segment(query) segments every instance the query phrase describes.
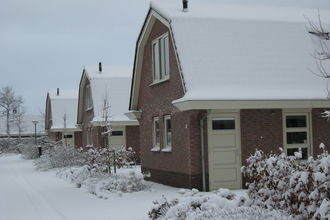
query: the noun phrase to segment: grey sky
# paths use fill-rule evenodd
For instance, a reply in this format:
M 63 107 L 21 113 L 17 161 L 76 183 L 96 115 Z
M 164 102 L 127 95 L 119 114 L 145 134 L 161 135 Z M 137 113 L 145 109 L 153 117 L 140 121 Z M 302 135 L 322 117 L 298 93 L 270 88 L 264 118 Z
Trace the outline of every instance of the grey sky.
M 83 65 L 96 64 L 100 61 L 106 64 L 133 64 L 135 42 L 148 8 L 149 0 L 51 0 L 1 0 L 0 7 L 0 87 L 7 85 L 13 86 L 17 94 L 22 95 L 29 113 L 39 113 L 39 110 L 44 111 L 44 104 L 47 91 L 59 87 L 63 89 L 78 88 Z M 275 3 L 281 5 L 321 8 L 330 8 L 330 0 L 248 0 L 253 3 L 261 2 L 266 5 Z M 247 0 L 221 0 L 225 2 L 247 2 Z M 181 0 L 177 2 L 181 5 Z M 190 0 L 191 5 L 194 0 Z

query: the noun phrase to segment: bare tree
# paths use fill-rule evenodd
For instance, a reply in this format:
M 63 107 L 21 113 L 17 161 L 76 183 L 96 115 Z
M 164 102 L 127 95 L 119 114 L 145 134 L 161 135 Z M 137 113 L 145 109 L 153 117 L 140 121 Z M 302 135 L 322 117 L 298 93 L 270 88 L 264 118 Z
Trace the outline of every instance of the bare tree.
M 23 104 L 23 100 L 21 96 L 16 96 L 14 91 L 12 87 L 6 86 L 0 90 L 0 107 L 2 110 L 1 114 L 5 115 L 6 119 L 6 131 L 7 135 L 10 135 L 10 119 L 11 115 L 19 109 Z
M 327 82 L 327 88 L 326 88 L 329 96 L 330 98 L 330 90 L 329 86 L 330 74 L 330 40 L 329 29 L 326 29 L 323 24 L 321 18 L 319 11 L 318 13 L 318 18 L 317 22 L 314 22 L 309 19 L 308 20 L 308 26 L 307 28 L 308 32 L 316 37 L 318 44 L 316 48 L 315 48 L 312 56 L 314 57 L 316 65 L 316 70 L 311 70 L 314 74 L 325 79 Z
M 107 92 L 105 92 L 105 95 L 103 99 L 102 116 L 104 128 L 104 132 L 101 134 L 104 135 L 104 147 L 108 148 L 110 143 L 109 142 L 109 137 L 111 134 L 112 129 L 111 128 L 111 108 Z
M 316 65 L 316 70 L 311 70 L 314 74 L 325 79 L 326 81 L 326 89 L 328 94 L 328 98 L 330 98 L 330 40 L 329 29 L 330 27 L 325 28 L 322 22 L 321 15 L 320 17 L 320 12 L 318 12 L 318 18 L 317 22 L 314 22 L 309 19 L 307 19 L 308 21 L 308 25 L 307 29 L 309 33 L 313 35 L 317 38 L 318 46 L 315 48 L 312 56 L 314 57 Z M 322 113 L 323 117 L 326 117 L 329 121 L 330 117 L 330 110 L 327 110 Z
M 24 106 L 22 105 L 20 106 L 15 110 L 14 111 L 13 117 L 14 123 L 17 129 L 19 138 L 21 138 L 21 135 L 22 133 L 25 129 L 26 128 L 24 124 L 24 116 L 26 111 L 25 110 Z

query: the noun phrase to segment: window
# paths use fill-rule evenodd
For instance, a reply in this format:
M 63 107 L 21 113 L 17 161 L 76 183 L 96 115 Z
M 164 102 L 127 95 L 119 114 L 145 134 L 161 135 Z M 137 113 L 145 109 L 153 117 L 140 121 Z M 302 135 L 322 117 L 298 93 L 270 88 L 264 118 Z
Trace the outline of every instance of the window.
M 91 127 L 90 127 L 88 128 L 87 129 L 87 145 L 89 146 L 93 145 L 92 129 Z
M 233 118 L 214 118 L 216 119 L 212 119 L 212 129 L 215 130 L 231 130 L 235 129 L 235 119 Z
M 116 131 L 111 131 L 111 136 L 123 136 L 123 131 L 119 130 L 114 130 Z
M 64 138 L 72 138 L 74 136 L 69 134 L 64 134 Z
M 152 151 L 159 151 L 160 149 L 160 132 L 159 119 L 160 118 L 156 117 L 154 118 L 153 119 L 153 146 Z
M 172 145 L 172 133 L 171 118 L 169 115 L 164 117 L 164 144 L 165 148 L 161 151 L 171 151 Z
M 168 35 L 167 33 L 165 34 L 153 41 L 152 46 L 152 60 L 153 78 L 154 82 L 165 80 L 169 78 L 169 46 Z
M 93 105 L 92 98 L 90 85 L 87 85 L 86 87 L 85 102 L 85 109 L 86 111 L 92 109 L 93 107 Z
M 300 148 L 302 152 L 302 159 L 307 159 L 308 157 L 309 150 L 310 146 L 309 131 L 309 121 L 308 113 L 300 113 L 295 114 L 291 113 L 287 113 L 284 117 L 284 138 L 286 147 L 287 155 L 292 156 L 294 155 L 294 152 L 298 152 Z

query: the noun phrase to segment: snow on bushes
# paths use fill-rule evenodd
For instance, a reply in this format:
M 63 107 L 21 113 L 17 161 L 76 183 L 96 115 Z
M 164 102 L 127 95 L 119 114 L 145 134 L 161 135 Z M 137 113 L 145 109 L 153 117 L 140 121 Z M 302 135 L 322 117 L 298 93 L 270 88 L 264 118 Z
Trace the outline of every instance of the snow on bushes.
M 62 178 L 68 180 L 73 183 L 78 187 L 84 186 L 90 193 L 102 198 L 106 198 L 111 193 L 127 193 L 136 192 L 149 189 L 150 185 L 145 182 L 142 174 L 138 172 L 131 169 L 127 172 L 116 174 L 106 173 L 102 173 L 98 172 L 86 165 L 86 166 L 76 168 L 74 167 L 67 169 L 58 171 L 57 175 Z
M 44 151 L 40 158 L 35 161 L 34 163 L 38 169 L 42 170 L 46 170 L 54 168 L 66 167 L 71 166 L 80 166 L 84 165 L 85 159 L 84 161 L 83 153 L 75 148 L 71 147 L 67 147 L 62 145 L 58 143 L 48 143 L 47 148 L 42 148 L 45 150 Z
M 243 196 L 238 196 L 231 191 L 225 189 L 221 189 L 211 194 L 210 193 L 206 195 L 198 192 L 198 190 L 195 189 L 191 190 L 186 190 L 183 194 L 183 198 L 176 198 L 169 201 L 163 196 L 159 201 L 154 201 L 154 205 L 148 214 L 150 219 L 166 219 L 181 220 L 185 219 L 190 220 L 205 220 L 209 219 L 213 220 L 224 219 L 239 219 L 243 220 L 248 219 L 291 219 L 290 216 L 280 211 L 271 210 L 271 211 L 261 207 L 255 206 L 250 206 L 249 199 Z
M 250 156 L 247 160 L 248 165 L 241 168 L 241 172 L 251 181 L 248 184 L 248 193 L 254 204 L 265 208 L 272 209 L 285 210 L 289 213 L 295 215 L 300 218 L 312 218 L 319 219 L 325 215 L 330 219 L 330 210 L 328 204 L 330 196 L 330 155 L 324 149 L 324 144 L 319 145 L 324 152 L 315 159 L 311 157 L 306 161 L 298 161 L 300 155 L 299 153 L 294 156 L 287 156 L 283 151 L 278 155 L 274 154 L 266 155 L 261 150 L 257 150 L 254 155 Z

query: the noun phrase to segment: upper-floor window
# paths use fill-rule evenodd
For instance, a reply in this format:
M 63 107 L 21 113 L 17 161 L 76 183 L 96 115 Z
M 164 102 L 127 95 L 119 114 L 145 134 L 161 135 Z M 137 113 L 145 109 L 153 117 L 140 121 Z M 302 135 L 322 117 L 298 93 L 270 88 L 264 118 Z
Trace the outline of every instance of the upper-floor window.
M 169 77 L 169 46 L 168 33 L 166 33 L 153 41 L 152 44 L 152 59 L 153 77 L 153 81 L 156 82 L 168 79 Z
M 87 85 L 86 87 L 85 102 L 85 110 L 89 110 L 93 108 L 93 105 L 92 98 L 90 85 Z

